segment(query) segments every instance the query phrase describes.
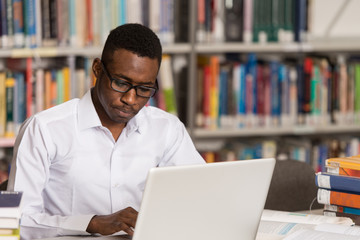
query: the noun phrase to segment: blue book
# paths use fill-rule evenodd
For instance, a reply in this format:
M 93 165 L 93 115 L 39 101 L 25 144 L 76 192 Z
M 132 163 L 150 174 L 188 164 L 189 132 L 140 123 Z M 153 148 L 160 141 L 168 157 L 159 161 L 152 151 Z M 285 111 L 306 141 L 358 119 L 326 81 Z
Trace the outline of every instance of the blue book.
M 20 0 L 13 0 L 13 23 L 14 37 L 14 41 L 15 47 L 20 48 L 24 47 L 25 40 L 24 35 L 24 27 L 23 22 L 24 24 L 23 13 L 23 2 Z
M 279 75 L 279 63 L 275 61 L 270 62 L 271 76 L 271 114 L 273 121 L 273 126 L 275 125 L 279 125 L 279 120 L 281 108 L 280 98 L 281 96 L 279 85 L 280 85 L 279 80 L 280 76 Z
M 246 74 L 245 67 L 242 63 L 240 66 L 240 95 L 239 112 L 241 114 L 246 114 Z
M 120 0 L 119 8 L 119 12 L 118 16 L 119 16 L 118 22 L 119 20 L 119 25 L 123 25 L 123 24 L 127 23 L 127 13 L 126 9 L 127 7 L 126 0 Z
M 253 80 L 256 79 L 256 73 L 257 59 L 256 54 L 252 53 L 251 52 L 248 56 L 247 69 L 247 74 L 246 72 L 247 77 L 249 75 L 251 76 Z M 257 93 L 257 89 L 256 84 L 253 84 L 252 92 L 253 96 L 252 101 L 252 112 L 255 116 L 257 113 L 257 103 L 256 99 Z
M 315 182 L 315 183 L 319 188 L 323 188 L 327 189 L 340 191 L 345 192 L 360 193 L 360 178 L 340 175 L 323 172 L 318 172 L 320 173 L 316 173 Z
M 228 77 L 228 73 L 226 69 L 222 68 L 220 70 L 219 82 L 220 82 L 219 86 L 220 90 L 219 93 L 219 120 L 218 126 L 223 127 L 224 122 L 223 121 L 222 119 L 223 117 L 228 115 L 229 114 L 228 109 L 228 101 L 229 97 L 228 86 L 227 82 L 229 81 Z
M 22 3 L 24 4 L 24 9 L 23 7 L 24 13 L 24 25 L 25 43 L 25 47 L 34 48 L 36 47 L 36 11 L 35 0 L 26 0 Z
M 22 197 L 23 193 L 22 192 L 14 191 L 0 191 L 0 214 L 1 218 L 10 220 L 11 218 L 20 219 L 21 215 L 21 209 Z M 4 221 L 2 226 L 12 228 L 17 228 L 19 224 L 19 221 L 12 222 L 6 221 L 7 222 Z

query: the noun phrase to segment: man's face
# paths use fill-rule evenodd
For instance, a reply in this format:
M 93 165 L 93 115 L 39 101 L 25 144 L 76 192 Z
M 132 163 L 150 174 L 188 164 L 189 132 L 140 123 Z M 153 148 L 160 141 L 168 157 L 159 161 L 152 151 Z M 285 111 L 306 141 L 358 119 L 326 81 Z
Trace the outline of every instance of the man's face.
M 102 121 L 104 117 L 109 118 L 112 122 L 121 123 L 126 123 L 137 114 L 140 109 L 146 104 L 149 98 L 138 96 L 134 87 L 127 92 L 123 93 L 115 91 L 111 86 L 111 80 L 110 78 L 122 80 L 133 85 L 139 85 L 149 87 L 155 87 L 155 84 L 158 71 L 158 63 L 157 59 L 151 59 L 147 57 L 140 57 L 129 51 L 122 49 L 114 51 L 112 62 L 104 62 L 104 67 L 100 66 L 95 67 L 101 72 L 98 76 L 97 83 L 95 89 L 97 91 L 98 99 L 103 109 L 107 116 L 100 116 Z M 98 60 L 95 64 L 102 64 Z M 105 71 L 109 73 L 107 75 Z

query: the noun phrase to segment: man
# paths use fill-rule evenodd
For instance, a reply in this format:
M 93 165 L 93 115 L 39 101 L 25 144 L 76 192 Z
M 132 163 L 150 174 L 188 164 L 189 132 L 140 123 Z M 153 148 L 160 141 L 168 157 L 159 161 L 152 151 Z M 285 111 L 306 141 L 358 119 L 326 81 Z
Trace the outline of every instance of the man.
M 162 50 L 158 37 L 149 29 L 139 24 L 125 24 L 113 30 L 106 41 L 101 58 L 94 60 L 92 70 L 97 80 L 95 86 L 85 94 L 82 99 L 75 99 L 39 113 L 25 121 L 16 140 L 8 190 L 23 191 L 24 206 L 21 222 L 21 238 L 28 239 L 66 235 L 98 233 L 104 235 L 112 234 L 122 230 L 132 236 L 135 225 L 148 171 L 153 167 L 190 164 L 201 164 L 205 162 L 196 150 L 184 126 L 175 116 L 153 107 L 144 107 L 149 99 L 159 90 L 156 79 L 161 62 Z

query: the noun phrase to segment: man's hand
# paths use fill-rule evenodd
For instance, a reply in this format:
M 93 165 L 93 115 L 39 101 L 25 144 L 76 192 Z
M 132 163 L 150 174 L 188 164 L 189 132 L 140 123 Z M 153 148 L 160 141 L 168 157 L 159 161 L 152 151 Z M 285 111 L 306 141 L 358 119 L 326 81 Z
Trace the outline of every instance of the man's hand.
M 128 208 L 119 211 L 109 215 L 97 215 L 92 218 L 86 230 L 89 233 L 98 233 L 104 235 L 109 235 L 121 231 L 121 230 L 132 236 L 133 234 L 133 228 L 135 228 L 136 220 L 137 220 L 138 212 L 129 206 Z

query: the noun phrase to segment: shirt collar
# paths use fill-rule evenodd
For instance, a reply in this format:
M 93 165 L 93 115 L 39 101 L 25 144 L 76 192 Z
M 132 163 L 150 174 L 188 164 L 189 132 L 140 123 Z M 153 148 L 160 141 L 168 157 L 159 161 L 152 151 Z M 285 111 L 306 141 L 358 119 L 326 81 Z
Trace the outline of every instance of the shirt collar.
M 93 127 L 102 126 L 101 122 L 99 118 L 91 98 L 91 88 L 80 100 L 78 106 L 78 119 L 79 129 L 82 130 Z
M 78 117 L 79 129 L 82 130 L 89 128 L 102 126 L 100 119 L 97 113 L 91 97 L 91 89 L 80 99 L 78 107 Z M 145 114 L 145 106 L 127 123 L 126 127 L 126 132 L 127 136 L 136 131 L 141 133 L 147 125 Z

